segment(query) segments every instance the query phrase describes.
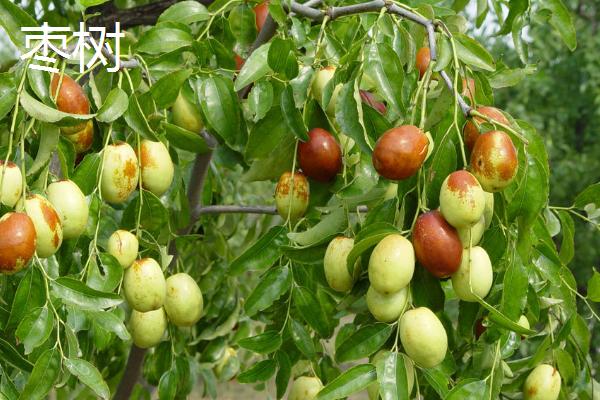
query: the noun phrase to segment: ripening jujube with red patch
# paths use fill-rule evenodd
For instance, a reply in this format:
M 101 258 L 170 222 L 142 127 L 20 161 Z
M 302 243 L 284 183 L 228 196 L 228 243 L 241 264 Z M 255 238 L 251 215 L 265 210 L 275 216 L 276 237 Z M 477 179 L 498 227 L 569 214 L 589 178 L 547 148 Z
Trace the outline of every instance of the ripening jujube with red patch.
M 84 128 L 72 134 L 64 134 L 66 139 L 73 144 L 76 153 L 79 154 L 83 153 L 89 150 L 93 143 L 94 135 L 93 122 L 90 120 L 86 123 Z
M 0 160 L 0 204 L 3 204 L 8 207 L 14 207 L 22 196 L 23 186 L 23 177 L 19 167 L 14 163 L 10 161 L 5 163 L 4 160 Z
M 456 228 L 462 228 L 472 226 L 478 222 L 484 213 L 486 201 L 485 197 L 485 193 L 477 179 L 470 173 L 464 170 L 460 170 L 452 173 L 446 177 L 442 184 L 439 197 L 440 207 L 440 211 L 446 221 Z
M 412 232 L 412 241 L 414 248 L 417 261 L 426 269 L 435 276 L 439 278 L 444 278 L 449 276 L 458 270 L 462 256 L 462 245 L 456 229 L 447 222 L 439 211 L 435 210 L 423 214 L 418 217 Z
M 510 137 L 504 131 L 491 131 L 483 134 L 478 138 L 473 149 L 470 161 L 473 173 L 485 191 L 490 192 L 496 192 L 502 190 L 512 182 L 517 173 L 518 167 L 518 162 L 517 151 Z
M 387 130 L 378 140 L 373 151 L 372 158 L 373 165 L 378 173 L 385 178 L 392 180 L 400 180 L 405 179 L 415 174 L 422 165 L 426 158 L 428 152 L 429 140 L 422 130 L 415 126 L 411 125 L 405 125 Z
M 31 219 L 35 227 L 36 233 L 36 253 L 38 257 L 43 258 L 51 257 L 61 246 L 63 239 L 63 233 L 62 226 L 59 215 L 53 205 L 45 198 L 36 194 L 28 197 L 25 201 L 25 210 L 27 214 Z
M 31 219 L 26 213 L 8 213 L 0 217 L 0 273 L 6 274 L 10 274 L 18 272 L 28 265 L 36 250 L 36 234 L 35 227 Z
M 302 173 L 296 172 L 293 174 L 290 172 L 286 172 L 281 175 L 276 187 L 275 196 L 276 208 L 279 214 L 284 220 L 289 217 L 291 221 L 296 221 L 304 215 L 308 207 L 310 193 L 308 180 Z
M 82 87 L 74 80 L 66 74 L 62 75 L 62 82 L 60 74 L 53 74 L 51 82 L 51 95 L 56 98 L 57 110 L 72 114 L 89 114 L 90 110 L 90 103 Z M 61 127 L 61 131 L 65 134 L 74 134 L 86 128 L 87 120 L 77 125 Z M 60 88 L 57 96 L 56 93 L 60 83 Z
M 463 130 L 464 136 L 464 141 L 467 148 L 472 151 L 476 141 L 480 135 L 480 131 L 473 121 L 469 120 L 465 123 Z M 485 106 L 481 106 L 476 109 L 476 111 L 503 124 L 508 125 L 509 122 L 501 111 L 494 107 Z M 476 116 L 472 118 L 479 124 L 481 124 L 485 121 L 481 118 Z
M 342 154 L 340 146 L 333 136 L 327 130 L 320 128 L 314 128 L 308 132 L 309 139 L 305 142 L 298 142 L 298 161 L 303 173 L 307 176 L 315 180 L 322 182 L 327 182 L 332 180 L 341 171 L 342 165 Z
M 113 145 L 108 145 L 104 150 L 104 167 L 102 173 L 101 189 L 102 199 L 110 203 L 121 203 L 126 201 L 135 189 L 138 183 L 139 173 L 138 159 L 132 147 L 123 141 Z
M 416 67 L 419 72 L 419 77 L 422 78 L 425 74 L 429 66 L 431 58 L 430 49 L 427 47 L 422 47 L 417 51 L 416 56 Z

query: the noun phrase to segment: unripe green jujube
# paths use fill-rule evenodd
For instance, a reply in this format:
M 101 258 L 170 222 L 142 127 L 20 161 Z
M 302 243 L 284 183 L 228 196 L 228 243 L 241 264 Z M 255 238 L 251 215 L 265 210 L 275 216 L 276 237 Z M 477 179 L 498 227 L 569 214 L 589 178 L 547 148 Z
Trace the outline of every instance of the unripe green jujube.
M 380 241 L 374 249 L 370 257 L 368 269 L 368 275 L 372 288 L 382 294 L 389 294 L 397 292 L 406 287 L 412 278 L 414 272 L 415 260 L 414 250 L 412 244 L 404 237 L 398 234 L 390 234 Z
M 557 369 L 547 364 L 540 364 L 529 374 L 525 381 L 523 388 L 523 396 L 525 400 L 555 400 L 559 397 L 561 385 L 561 376 Z
M 457 228 L 461 228 L 471 226 L 478 222 L 483 214 L 485 207 L 485 196 L 484 192 L 476 178 L 471 174 L 463 169 L 452 173 L 446 178 L 442 184 L 439 197 L 440 207 L 440 211 L 449 224 Z
M 129 268 L 136 259 L 138 254 L 139 244 L 137 237 L 128 231 L 122 230 L 116 230 L 109 238 L 107 248 L 108 253 L 115 257 L 123 268 Z
M 383 322 L 390 322 L 398 320 L 402 313 L 406 308 L 408 297 L 408 289 L 406 287 L 397 292 L 388 294 L 382 294 L 378 292 L 371 286 L 368 290 L 366 296 L 367 307 L 376 320 Z
M 478 245 L 469 249 L 464 249 L 460 266 L 457 272 L 452 275 L 452 286 L 458 298 L 464 301 L 471 302 L 476 302 L 478 297 L 482 298 L 486 297 L 490 290 L 493 282 L 493 271 L 490 259 L 486 251 Z
M 192 326 L 200 319 L 203 309 L 203 299 L 201 291 L 196 282 L 191 276 L 185 273 L 179 273 L 169 277 L 166 281 L 166 297 L 164 307 L 170 320 L 174 325 L 183 327 Z
M 294 380 L 287 400 L 314 400 L 319 392 L 323 387 L 323 385 L 319 378 L 315 377 L 301 376 Z
M 190 102 L 185 98 L 184 94 L 180 92 L 172 107 L 173 119 L 174 124 L 189 131 L 199 133 L 204 127 L 199 110 L 198 110 L 197 106 Z
M 164 310 L 162 307 L 156 310 L 145 312 L 132 311 L 129 322 L 129 328 L 134 343 L 137 347 L 144 348 L 150 348 L 160 343 L 167 326 L 167 322 Z
M 79 237 L 85 230 L 87 225 L 89 214 L 89 207 L 85 196 L 77 184 L 69 180 L 62 180 L 50 184 L 47 189 L 48 199 L 52 204 L 58 213 L 62 226 L 64 239 L 71 239 Z
M 144 312 L 155 310 L 163 306 L 166 295 L 166 282 L 162 271 L 159 264 L 153 259 L 149 258 L 137 260 L 129 268 L 125 270 L 123 281 L 123 290 L 126 298 L 130 306 L 137 311 Z
M 347 264 L 347 257 L 354 245 L 354 239 L 346 237 L 340 236 L 333 239 L 329 244 L 325 253 L 324 260 L 324 270 L 326 279 L 330 287 L 335 290 L 341 292 L 347 292 L 352 288 L 354 281 L 353 277 L 348 273 Z M 358 259 L 355 265 L 355 270 L 359 261 Z
M 402 345 L 408 356 L 420 366 L 426 368 L 432 368 L 440 364 L 444 359 L 447 351 L 448 341 L 447 335 L 444 327 L 439 319 L 429 308 L 421 307 L 404 312 L 400 320 L 400 337 Z
M 457 229 L 457 232 L 463 247 L 465 249 L 469 247 L 478 245 L 482 238 L 485 230 L 485 216 L 483 215 L 477 223 L 470 227 L 465 227 Z
M 163 195 L 169 188 L 172 182 L 174 174 L 174 166 L 168 150 L 164 144 L 160 141 L 156 142 L 143 139 L 140 145 L 141 151 L 140 161 L 141 171 L 141 180 L 143 188 L 153 193 L 157 196 Z
M 320 69 L 316 72 L 312 82 L 312 86 L 311 87 L 313 96 L 325 110 L 329 116 L 335 116 L 335 109 L 337 101 L 337 98 L 342 87 L 339 83 L 333 90 L 329 103 L 326 105 L 323 104 L 323 95 L 326 87 L 329 82 L 334 76 L 336 69 L 334 66 L 329 66 Z

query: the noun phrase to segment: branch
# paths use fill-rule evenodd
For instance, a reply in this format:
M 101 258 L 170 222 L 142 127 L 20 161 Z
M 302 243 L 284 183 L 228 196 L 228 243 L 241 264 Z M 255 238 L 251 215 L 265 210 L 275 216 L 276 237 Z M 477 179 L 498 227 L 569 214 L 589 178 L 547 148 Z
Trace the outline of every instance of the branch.
M 248 214 L 259 214 L 276 215 L 278 212 L 274 206 L 256 206 L 234 205 L 212 205 L 208 206 L 199 206 L 197 212 L 198 215 L 213 214 L 231 214 L 235 213 Z M 368 212 L 368 206 L 362 205 L 349 212 L 355 212 L 364 213 Z M 326 215 L 328 212 L 324 212 Z

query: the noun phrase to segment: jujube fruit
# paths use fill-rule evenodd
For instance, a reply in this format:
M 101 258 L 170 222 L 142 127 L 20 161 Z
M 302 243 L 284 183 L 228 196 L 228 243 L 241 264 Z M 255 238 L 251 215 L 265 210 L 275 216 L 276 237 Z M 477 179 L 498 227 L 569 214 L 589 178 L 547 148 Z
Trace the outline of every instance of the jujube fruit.
M 415 174 L 421 167 L 427 155 L 428 151 L 429 141 L 425 134 L 418 127 L 411 125 L 405 125 L 393 128 L 385 132 L 377 141 L 372 156 L 373 166 L 380 175 L 391 180 L 400 180 L 405 179 Z
M 129 268 L 136 259 L 138 254 L 139 244 L 137 237 L 128 231 L 122 230 L 117 230 L 109 237 L 107 247 L 108 253 L 115 257 L 119 263 L 124 268 Z
M 303 376 L 296 378 L 292 384 L 290 392 L 287 400 L 312 400 L 316 399 L 317 395 L 323 387 L 323 385 L 319 378 L 315 377 Z
M 505 132 L 499 131 L 490 131 L 480 135 L 476 142 L 472 152 L 470 161 L 473 174 L 476 176 L 484 190 L 488 192 L 496 192 L 502 190 L 511 183 L 516 175 L 518 168 L 518 161 L 516 149 L 511 139 Z
M 449 276 L 458 270 L 461 261 L 462 253 L 462 246 L 456 229 L 445 220 L 439 211 L 435 210 L 423 214 L 418 217 L 413 229 L 412 236 L 412 240 L 417 261 L 426 269 L 435 276 L 439 278 L 443 278 Z
M 36 253 L 38 257 L 43 258 L 51 257 L 61 246 L 63 238 L 63 233 L 62 226 L 60 222 L 60 218 L 54 206 L 45 198 L 39 195 L 32 195 L 27 198 L 25 202 L 25 210 L 27 214 L 31 219 L 35 227 L 36 235 Z
M 477 223 L 483 214 L 485 207 L 485 196 L 484 191 L 476 178 L 470 173 L 464 170 L 452 172 L 443 182 L 439 195 L 440 211 L 448 223 L 457 228 L 468 227 Z
M 201 291 L 195 280 L 189 275 L 185 273 L 179 273 L 169 277 L 166 281 L 166 296 L 164 304 L 165 310 L 170 321 L 176 326 L 185 327 L 193 326 L 200 319 L 203 309 L 203 299 Z
M 336 69 L 334 66 L 328 66 L 320 69 L 316 72 L 312 82 L 311 88 L 313 96 L 330 117 L 335 117 L 335 108 L 337 103 L 337 99 L 342 86 L 341 84 L 336 85 L 332 92 L 329 102 L 327 104 L 323 104 L 323 95 L 326 87 L 329 82 L 334 76 Z
M 129 329 L 134 343 L 137 347 L 144 348 L 149 348 L 157 345 L 161 341 L 167 326 L 167 321 L 163 308 L 159 308 L 159 309 L 146 312 L 140 312 L 134 309 L 131 314 L 129 321 Z
M 404 354 L 400 353 L 397 355 L 404 360 L 404 365 L 407 377 L 408 392 L 409 396 L 412 392 L 414 384 L 414 366 L 409 357 Z M 379 400 L 379 382 L 374 382 L 368 386 L 367 391 L 369 396 L 369 400 Z M 384 359 L 390 352 L 389 350 L 381 350 L 374 355 L 371 361 L 372 365 L 376 366 L 380 360 Z
M 269 3 L 268 1 L 264 1 L 253 8 L 253 12 L 255 13 L 255 19 L 256 27 L 258 31 L 261 31 L 266 19 L 268 15 L 268 9 Z
M 68 75 L 64 74 L 62 77 L 62 81 L 60 80 L 61 76 L 58 74 L 53 74 L 51 82 L 51 94 L 53 98 L 56 97 L 56 103 L 58 110 L 66 113 L 75 114 L 89 114 L 90 110 L 90 103 L 85 93 L 80 85 Z M 84 129 L 86 125 L 87 121 L 73 126 L 61 127 L 61 131 L 65 134 L 74 134 Z M 60 88 L 57 97 L 56 92 L 60 82 Z
M 416 67 L 419 72 L 419 77 L 422 78 L 425 74 L 429 66 L 431 58 L 430 51 L 429 47 L 422 47 L 417 51 L 416 56 Z
M 471 152 L 473 148 L 477 139 L 479 138 L 480 134 L 478 127 L 471 120 L 467 120 L 465 124 L 463 129 L 465 145 Z M 481 106 L 476 109 L 476 111 L 503 124 L 508 125 L 509 123 L 504 115 L 501 111 L 494 107 L 486 106 Z M 478 123 L 476 124 L 481 124 L 485 121 L 481 118 L 477 117 L 472 118 Z
M 170 186 L 172 182 L 174 174 L 174 167 L 168 150 L 164 144 L 160 141 L 156 142 L 143 139 L 140 145 L 141 151 L 140 161 L 141 171 L 141 177 L 142 187 L 159 197 L 166 192 Z
M 405 312 L 401 318 L 399 327 L 400 331 L 400 338 L 402 345 L 408 356 L 420 366 L 426 368 L 432 368 L 440 364 L 444 359 L 447 351 L 448 341 L 447 334 L 444 327 L 439 319 L 429 308 L 424 307 L 420 307 Z
M 490 290 L 493 282 L 493 271 L 490 259 L 486 251 L 478 246 L 463 250 L 462 260 L 458 271 L 452 275 L 452 286 L 458 298 L 464 301 L 471 302 L 477 302 L 477 297 L 482 298 L 486 297 Z
M 18 272 L 28 265 L 35 252 L 36 246 L 36 233 L 34 225 L 30 217 L 24 213 L 8 213 L 0 217 L 0 272 L 4 274 L 10 274 Z
M 104 167 L 102 173 L 101 192 L 103 200 L 112 203 L 121 203 L 126 201 L 135 189 L 138 183 L 139 173 L 138 160 L 132 147 L 124 141 L 114 145 L 108 145 L 104 151 Z
M 77 154 L 83 153 L 90 149 L 93 143 L 94 135 L 93 123 L 90 119 L 85 125 L 83 129 L 75 133 L 66 135 L 64 137 L 73 144 L 75 150 Z
M 298 143 L 298 161 L 304 174 L 311 178 L 321 182 L 327 182 L 332 180 L 340 171 L 342 167 L 342 154 L 340 146 L 332 135 L 324 129 L 320 128 L 314 128 L 308 132 L 309 139 L 305 142 Z
M 367 305 L 370 312 L 376 320 L 383 322 L 390 322 L 398 320 L 402 313 L 406 307 L 408 299 L 408 291 L 406 287 L 397 292 L 388 294 L 382 294 L 378 292 L 371 286 L 368 290 L 366 296 Z
M 525 400 L 555 400 L 559 397 L 561 385 L 561 376 L 557 369 L 547 364 L 540 364 L 529 374 L 525 381 L 523 388 L 523 396 Z
M 291 221 L 296 221 L 304 215 L 308 207 L 310 194 L 308 181 L 303 174 L 296 172 L 292 175 L 292 172 L 285 172 L 280 178 L 276 187 L 275 196 L 276 208 L 280 216 L 284 219 L 290 218 Z
M 64 239 L 71 239 L 79 237 L 85 230 L 87 225 L 89 214 L 89 207 L 85 196 L 77 184 L 69 180 L 62 180 L 50 184 L 47 189 L 48 199 L 58 213 L 62 227 Z
M 166 282 L 162 271 L 159 264 L 153 259 L 149 258 L 137 260 L 130 267 L 125 270 L 123 281 L 123 290 L 126 298 L 130 306 L 137 311 L 144 312 L 155 310 L 163 306 L 166 295 Z
M 0 203 L 12 208 L 16 205 L 22 194 L 23 184 L 23 176 L 18 166 L 14 163 L 9 161 L 5 164 L 4 160 L 0 160 Z
M 494 210 L 494 194 L 490 192 L 485 192 L 485 206 L 483 215 L 485 222 L 485 229 L 489 228 L 492 222 Z
M 348 273 L 347 264 L 347 258 L 354 245 L 354 239 L 346 237 L 340 236 L 333 239 L 329 244 L 326 250 L 324 258 L 324 269 L 326 280 L 331 288 L 339 292 L 348 292 L 352 287 L 355 279 Z M 355 270 L 359 260 L 354 264 Z
M 171 109 L 173 118 L 173 123 L 176 125 L 189 131 L 199 133 L 204 127 L 199 109 L 196 105 L 188 101 L 183 92 L 180 92 L 175 101 Z
M 485 218 L 483 214 L 479 221 L 472 226 L 468 227 L 458 228 L 457 231 L 463 248 L 466 248 L 478 245 L 482 238 L 485 230 Z
M 406 287 L 412 278 L 414 272 L 415 258 L 412 244 L 404 237 L 399 234 L 390 234 L 380 241 L 375 247 L 370 257 L 369 261 L 368 272 L 369 280 L 373 289 L 382 294 L 389 294 L 397 292 Z

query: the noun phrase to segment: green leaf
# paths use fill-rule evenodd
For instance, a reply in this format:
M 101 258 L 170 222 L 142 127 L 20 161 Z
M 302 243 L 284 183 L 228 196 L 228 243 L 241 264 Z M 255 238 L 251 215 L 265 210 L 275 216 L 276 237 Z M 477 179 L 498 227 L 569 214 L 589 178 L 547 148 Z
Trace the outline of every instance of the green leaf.
M 159 198 L 151 192 L 143 189 L 142 194 L 143 200 L 141 206 L 141 218 L 140 220 L 141 226 L 151 232 L 160 232 L 168 221 L 169 213 Z M 136 226 L 137 218 L 140 205 L 140 198 L 138 194 L 129 204 L 123 215 L 122 224 L 126 227 L 132 229 Z
M 298 63 L 294 51 L 294 42 L 290 39 L 284 39 L 276 37 L 271 43 L 268 55 L 268 66 L 275 72 L 280 73 L 285 77 L 289 79 L 295 78 L 299 72 Z
M 404 78 L 404 70 L 398 56 L 391 46 L 384 42 L 380 43 L 373 43 L 369 48 L 365 68 L 369 74 L 375 81 L 377 90 L 394 110 L 399 113 L 405 110 L 406 106 L 403 102 L 402 94 L 402 90 Z
M 374 366 L 370 364 L 363 364 L 352 367 L 340 375 L 332 381 L 320 391 L 316 399 L 317 400 L 332 400 L 341 399 L 366 388 L 366 387 L 377 379 L 376 371 Z
M 2 358 L 2 360 L 7 362 L 15 367 L 24 371 L 29 372 L 32 370 L 33 366 L 28 360 L 21 355 L 15 347 L 4 339 L 0 337 L 0 355 Z
M 96 395 L 103 399 L 110 399 L 110 391 L 106 383 L 97 368 L 88 361 L 78 358 L 69 358 L 64 361 L 66 368 L 83 383 L 92 389 Z
M 163 76 L 152 86 L 151 91 L 152 96 L 158 108 L 168 108 L 175 102 L 182 86 L 192 73 L 192 69 L 184 69 L 180 70 L 177 70 Z M 175 4 L 175 6 L 186 3 L 201 4 L 191 1 L 184 2 Z
M 478 380 L 473 378 L 469 378 L 459 382 L 448 394 L 446 398 L 448 400 L 459 400 L 471 398 L 477 398 L 479 399 L 484 398 L 486 390 L 486 380 Z
M 247 298 L 244 307 L 247 315 L 251 317 L 259 311 L 264 310 L 272 305 L 282 295 L 289 290 L 291 283 L 291 274 L 288 266 L 284 266 L 282 267 L 275 267 L 265 274 L 260 280 L 258 284 Z
M 314 294 L 308 289 L 304 287 L 295 287 L 293 290 L 293 298 L 294 304 L 302 317 L 321 337 L 326 338 L 330 336 L 332 332 L 328 319 Z
M 203 81 L 199 93 L 199 100 L 203 113 L 206 117 L 208 123 L 225 142 L 230 146 L 234 148 L 239 145 L 245 144 L 246 140 L 246 136 L 240 127 L 240 110 L 237 96 L 233 91 L 230 81 L 220 76 L 214 76 Z
M 289 380 L 291 376 L 292 366 L 288 356 L 285 352 L 279 351 L 276 355 L 277 362 L 278 366 L 278 371 L 276 377 L 276 383 L 277 399 L 281 399 L 285 394 L 288 384 Z
M 433 368 L 431 369 L 423 369 L 421 370 L 425 378 L 429 384 L 442 399 L 445 399 L 448 393 L 449 378 L 448 375 L 438 368 Z
M 504 274 L 503 285 L 502 304 L 501 309 L 504 314 L 511 319 L 516 320 L 521 316 L 526 305 L 528 288 L 529 284 L 527 271 L 516 251 L 507 266 Z
M 415 269 L 411 284 L 411 292 L 415 306 L 423 307 L 427 307 L 435 311 L 439 310 L 443 310 L 445 298 L 444 292 L 440 284 L 440 280 L 435 277 L 424 268 L 415 268 Z
M 512 31 L 513 27 L 513 23 L 517 17 L 522 15 L 529 9 L 530 5 L 530 0 L 510 0 L 508 5 L 509 9 L 509 12 L 500 30 L 496 35 L 505 35 Z
M 351 276 L 354 276 L 354 269 L 356 261 L 363 253 L 372 247 L 374 247 L 377 243 L 390 234 L 399 232 L 392 224 L 381 222 L 379 223 L 375 223 L 362 230 L 355 239 L 355 243 L 347 258 L 347 269 Z
M 517 176 L 518 182 L 511 201 L 508 205 L 509 218 L 513 218 L 520 217 L 525 225 L 531 224 L 543 209 L 548 200 L 548 175 L 541 162 L 530 154 L 526 154 L 526 160 L 519 165 L 523 170 Z
M 48 311 L 48 307 L 44 307 L 33 310 L 26 315 L 19 325 L 15 333 L 16 335 L 21 341 L 25 349 L 25 354 L 29 354 L 46 340 L 48 339 L 54 327 L 54 314 Z
M 572 16 L 569 10 L 561 0 L 547 0 L 542 5 L 542 9 L 546 9 L 551 11 L 551 14 L 549 22 L 559 34 L 564 42 L 572 52 L 577 46 L 576 31 L 574 25 Z
M 124 271 L 123 268 L 115 257 L 106 253 L 99 253 L 98 259 L 102 268 L 102 273 L 101 273 L 97 262 L 91 262 L 88 271 L 87 285 L 94 289 L 106 292 L 111 292 L 118 287 L 122 280 Z
M 282 342 L 282 338 L 279 332 L 275 330 L 268 330 L 258 335 L 240 340 L 238 343 L 241 347 L 260 354 L 267 354 L 271 353 L 275 351 L 281 346 Z
M 77 306 L 83 309 L 94 310 L 102 309 L 117 306 L 123 301 L 119 295 L 97 291 L 87 286 L 82 281 L 67 277 L 60 277 L 51 283 L 51 289 L 54 295 L 62 299 L 67 304 Z
M 188 0 L 189 1 L 182 1 L 172 5 L 163 12 L 159 17 L 157 22 L 159 23 L 169 21 L 182 23 L 188 25 L 195 22 L 205 21 L 209 19 L 210 15 L 206 7 L 202 4 L 200 2 Z
M 126 341 L 130 340 L 131 338 L 130 334 L 122 320 L 112 311 L 86 311 L 86 314 L 90 320 L 104 329 L 109 332 L 111 332 L 118 336 L 121 340 Z
M 357 80 L 353 80 L 344 84 L 338 96 L 335 114 L 336 120 L 340 126 L 342 131 L 356 142 L 364 153 L 370 155 L 372 151 L 372 146 L 367 135 L 363 119 L 362 103 L 359 92 Z
M 141 134 L 144 138 L 152 140 L 157 142 L 158 139 L 152 129 L 148 124 L 147 119 L 142 110 L 139 101 L 138 97 L 135 93 L 130 96 L 127 110 L 124 114 L 124 118 L 127 124 L 131 127 L 133 131 Z
M 307 265 L 322 265 L 324 257 L 328 243 L 323 244 L 318 246 L 314 246 L 309 248 L 299 248 L 288 246 L 282 246 L 281 249 L 284 255 L 292 261 L 296 263 Z
M 162 125 L 165 130 L 165 134 L 169 144 L 179 149 L 188 151 L 199 154 L 205 154 L 210 150 L 204 138 L 197 133 L 189 131 L 174 124 L 163 122 Z
M 290 171 L 292 167 L 295 150 L 296 141 L 283 138 L 272 151 L 272 154 L 278 154 L 277 158 L 271 156 L 257 160 L 256 160 L 251 164 L 250 168 L 242 178 L 243 181 L 248 182 L 272 179 L 278 179 L 283 172 Z M 290 133 L 287 137 L 294 139 Z
M 127 94 L 120 88 L 116 87 L 111 90 L 107 96 L 102 106 L 98 111 L 96 119 L 101 122 L 109 123 L 114 121 L 124 114 L 129 105 L 129 100 Z
M 377 363 L 377 377 L 379 384 L 379 392 L 382 400 L 409 400 L 409 392 L 408 388 L 412 387 L 412 383 L 408 384 L 408 378 L 406 368 L 406 363 L 405 356 L 403 354 L 395 352 L 390 352 L 385 357 L 381 363 Z
M 136 44 L 136 48 L 138 52 L 146 53 L 155 55 L 163 53 L 167 53 L 191 45 L 194 39 L 189 32 L 182 29 L 175 28 L 171 23 L 163 23 L 155 26 L 143 33 Z
M 257 32 L 255 15 L 250 5 L 246 3 L 243 3 L 236 6 L 230 11 L 228 19 L 230 30 L 239 43 L 243 45 L 248 45 L 252 43 L 256 37 Z
M 276 361 L 272 359 L 268 359 L 259 362 L 253 365 L 252 367 L 238 375 L 237 381 L 241 383 L 249 383 L 262 382 L 268 380 L 275 372 L 277 365 Z
M 265 43 L 253 52 L 246 61 L 241 69 L 239 74 L 236 79 L 234 89 L 238 91 L 261 78 L 271 71 L 271 69 L 268 64 L 268 56 L 270 45 L 270 43 Z
M 47 350 L 38 358 L 28 379 L 23 389 L 19 398 L 21 400 L 40 400 L 45 398 L 53 386 L 58 377 L 60 372 L 61 360 L 60 354 L 57 347 Z
M 20 103 L 28 114 L 32 117 L 40 121 L 57 124 L 60 126 L 65 126 L 76 125 L 93 118 L 96 114 L 69 114 L 50 107 L 33 98 L 27 91 L 22 91 L 20 99 Z
M 98 176 L 102 156 L 97 153 L 91 153 L 86 155 L 79 165 L 78 165 L 73 174 L 72 181 L 77 184 L 86 197 L 91 194 L 97 186 Z
M 573 205 L 575 208 L 584 209 L 585 206 L 589 204 L 594 204 L 596 208 L 600 208 L 600 183 L 596 183 L 589 186 L 584 190 L 576 197 Z
M 277 147 L 284 143 L 289 143 L 294 142 L 294 137 L 288 128 L 279 106 L 275 105 L 266 115 L 266 116 L 255 124 L 249 135 L 248 142 L 246 147 L 245 156 L 247 160 L 258 159 L 264 159 L 268 160 L 273 158 L 272 155 Z M 261 85 L 255 85 L 255 88 Z
M 454 36 L 455 38 L 456 48 L 459 59 L 468 65 L 488 71 L 495 71 L 495 66 L 494 59 L 484 47 L 477 41 L 463 34 L 458 34 Z
M 493 89 L 496 89 L 515 86 L 520 83 L 523 79 L 529 75 L 533 74 L 537 71 L 537 67 L 534 65 L 527 65 L 523 68 L 510 69 L 506 68 L 497 71 L 489 77 L 489 81 L 490 85 Z
M 478 297 L 478 302 L 485 308 L 490 312 L 489 316 L 491 320 L 504 328 L 515 332 L 524 335 L 531 335 L 537 333 L 531 329 L 527 329 L 521 326 L 516 323 L 489 304 L 482 299 Z
M 110 0 L 78 0 L 78 1 L 82 6 L 86 8 L 89 7 L 100 5 Z
M 281 95 L 281 110 L 285 121 L 289 129 L 294 133 L 295 137 L 303 141 L 308 141 L 307 127 L 305 125 L 300 112 L 296 107 L 293 96 L 293 92 L 291 86 L 287 85 Z
M 314 359 L 316 355 L 316 351 L 314 343 L 309 333 L 302 323 L 297 321 L 290 317 L 290 324 L 289 324 L 291 336 L 297 348 L 306 356 L 308 360 Z
M 270 81 L 266 80 L 260 80 L 254 84 L 248 96 L 248 106 L 254 117 L 255 122 L 263 119 L 267 115 L 273 104 L 274 93 L 273 92 L 273 87 Z
M 179 380 L 178 372 L 176 368 L 172 368 L 164 373 L 161 377 L 159 381 L 158 390 L 160 400 L 165 399 L 174 399 L 176 398 L 178 382 Z
M 587 287 L 587 298 L 592 301 L 596 302 L 600 302 L 600 273 L 594 270 L 591 278 L 589 279 Z
M 573 259 L 575 252 L 575 245 L 574 241 L 575 229 L 574 222 L 572 218 L 568 212 L 561 210 L 557 213 L 561 222 L 562 231 L 562 239 L 560 249 L 559 257 L 562 262 L 566 265 Z
M 392 331 L 392 326 L 384 323 L 375 323 L 377 324 L 364 326 L 354 333 L 341 344 L 336 351 L 336 359 L 341 363 L 367 357 L 374 353 L 382 347 L 390 336 Z
M 27 77 L 30 87 L 34 92 L 38 99 L 39 99 L 43 102 L 49 100 L 50 74 L 43 71 L 29 68 L 27 71 Z
M 232 262 L 230 266 L 230 273 L 237 274 L 250 270 L 259 270 L 267 268 L 273 265 L 280 256 L 281 252 L 279 246 L 282 245 L 285 239 L 286 228 L 283 226 L 274 226 L 258 240 L 254 243 Z
M 4 29 L 10 38 L 13 44 L 24 52 L 27 51 L 25 47 L 26 41 L 25 39 L 26 33 L 21 30 L 22 27 L 39 27 L 39 25 L 33 17 L 32 17 L 13 1 L 9 0 L 0 0 L 0 24 Z
M 42 170 L 49 162 L 54 151 L 55 151 L 59 141 L 60 131 L 58 127 L 50 124 L 42 123 L 40 126 L 39 130 L 41 134 L 40 142 L 34 162 L 27 171 L 27 176 L 33 176 Z
M 12 303 L 9 319 L 6 325 L 6 329 L 11 329 L 16 325 L 32 310 L 36 308 L 41 307 L 45 304 L 46 300 L 45 279 L 38 268 L 29 268 L 21 279 Z
M 11 111 L 15 104 L 17 92 L 15 84 L 13 74 L 6 72 L 4 73 L 0 73 L 0 119 L 2 119 Z
M 322 218 L 320 222 L 314 226 L 303 232 L 296 232 L 288 233 L 289 238 L 296 243 L 302 246 L 312 246 L 327 241 L 332 236 L 342 231 L 347 225 L 346 215 L 343 209 L 339 208 Z

